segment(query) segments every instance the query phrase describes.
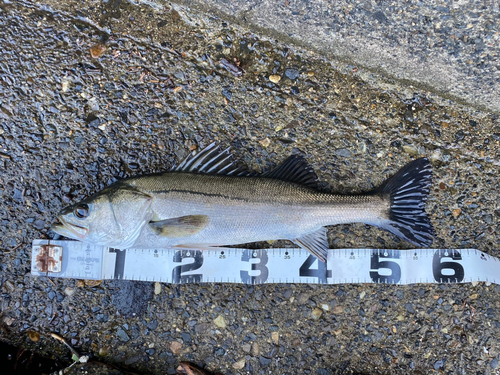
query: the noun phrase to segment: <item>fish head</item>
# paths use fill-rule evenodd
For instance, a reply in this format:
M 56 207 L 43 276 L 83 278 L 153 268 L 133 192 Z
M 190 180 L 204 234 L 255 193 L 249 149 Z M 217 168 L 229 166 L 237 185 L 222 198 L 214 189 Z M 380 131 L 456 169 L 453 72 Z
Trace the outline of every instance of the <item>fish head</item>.
M 51 229 L 59 234 L 69 238 L 92 244 L 118 248 L 125 248 L 133 245 L 145 224 L 149 222 L 152 215 L 150 207 L 152 198 L 147 195 L 127 186 L 114 186 L 106 189 L 95 195 L 75 204 L 65 208 L 58 215 L 59 224 L 54 224 Z

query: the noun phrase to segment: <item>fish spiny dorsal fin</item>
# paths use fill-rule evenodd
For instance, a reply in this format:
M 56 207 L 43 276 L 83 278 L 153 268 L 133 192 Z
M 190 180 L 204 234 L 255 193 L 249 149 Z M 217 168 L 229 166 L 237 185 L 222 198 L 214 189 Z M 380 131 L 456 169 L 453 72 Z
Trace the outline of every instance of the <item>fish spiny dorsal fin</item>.
M 196 153 L 192 153 L 174 170 L 180 172 L 214 174 L 238 176 L 250 176 L 254 174 L 246 170 L 241 166 L 236 163 L 233 156 L 230 152 L 230 147 L 221 151 L 219 146 L 214 142 L 202 150 Z
M 262 177 L 278 179 L 303 185 L 310 188 L 317 189 L 318 187 L 318 179 L 316 174 L 312 168 L 301 155 L 292 155 L 274 169 L 261 175 Z

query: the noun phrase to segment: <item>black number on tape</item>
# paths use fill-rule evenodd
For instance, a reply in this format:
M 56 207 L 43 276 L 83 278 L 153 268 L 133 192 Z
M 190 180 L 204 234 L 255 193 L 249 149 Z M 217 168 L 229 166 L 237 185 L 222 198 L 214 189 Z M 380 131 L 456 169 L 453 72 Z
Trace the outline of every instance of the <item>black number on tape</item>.
M 444 251 L 440 250 L 434 253 L 433 262 L 433 273 L 434 279 L 438 282 L 451 283 L 455 283 L 462 282 L 464 278 L 465 274 L 463 266 L 459 263 L 453 261 L 462 260 L 461 254 L 456 250 L 448 250 Z
M 181 263 L 183 259 L 189 258 L 193 258 L 195 262 L 191 263 L 177 266 L 173 269 L 172 274 L 172 283 L 179 283 L 202 282 L 203 274 L 192 274 L 186 275 L 183 273 L 196 270 L 200 268 L 203 264 L 203 253 L 199 250 L 195 251 L 189 250 L 181 250 L 174 253 L 173 261 L 177 263 Z
M 243 283 L 248 284 L 260 284 L 264 283 L 267 279 L 269 274 L 268 269 L 266 265 L 268 261 L 268 255 L 266 250 L 244 250 L 242 256 L 241 260 L 249 263 L 251 259 L 259 259 L 258 263 L 251 262 L 251 271 L 240 271 L 240 276 Z
M 332 278 L 332 271 L 327 269 L 327 265 L 326 261 L 322 262 L 318 260 L 318 268 L 314 269 L 311 268 L 312 265 L 317 258 L 313 255 L 309 255 L 305 262 L 301 266 L 299 270 L 299 277 L 314 277 L 318 278 L 318 283 L 327 283 L 327 278 Z
M 399 264 L 394 261 L 386 260 L 382 259 L 396 259 L 400 258 L 400 254 L 397 252 L 396 254 L 384 253 L 380 254 L 378 250 L 374 250 L 371 257 L 371 267 L 370 276 L 373 282 L 378 283 L 392 283 L 397 284 L 401 279 L 401 268 Z M 380 273 L 382 269 L 391 271 L 390 275 L 381 275 Z M 383 272 L 386 273 L 387 271 Z

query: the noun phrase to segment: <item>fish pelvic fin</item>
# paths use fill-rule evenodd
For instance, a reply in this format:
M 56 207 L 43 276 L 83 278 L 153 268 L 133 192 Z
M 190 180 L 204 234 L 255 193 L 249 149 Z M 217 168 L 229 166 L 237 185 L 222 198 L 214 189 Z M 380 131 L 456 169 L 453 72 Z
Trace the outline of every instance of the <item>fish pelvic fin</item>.
M 415 245 L 422 247 L 426 247 L 432 244 L 435 233 L 431 222 L 425 210 L 425 205 L 429 192 L 432 180 L 432 170 L 430 162 L 425 158 L 420 158 L 409 163 L 405 166 L 378 188 L 370 193 L 389 197 L 390 201 L 390 206 L 388 214 L 388 219 L 377 225 L 378 226 Z
M 329 246 L 327 238 L 327 228 L 323 227 L 313 232 L 292 240 L 296 244 L 300 246 L 300 247 L 309 251 L 321 261 L 324 262 L 326 261 L 328 254 Z

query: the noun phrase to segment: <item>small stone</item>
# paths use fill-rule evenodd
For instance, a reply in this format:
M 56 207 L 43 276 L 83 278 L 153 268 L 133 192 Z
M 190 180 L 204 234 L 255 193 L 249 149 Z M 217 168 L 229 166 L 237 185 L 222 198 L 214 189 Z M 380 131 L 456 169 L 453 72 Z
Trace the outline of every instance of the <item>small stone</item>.
M 443 360 L 439 360 L 435 362 L 433 366 L 435 370 L 437 370 L 444 367 L 444 362 Z
M 178 355 L 182 352 L 181 351 L 183 344 L 177 341 L 172 341 L 169 345 L 170 349 L 174 355 Z
M 475 293 L 471 295 L 470 296 L 469 298 L 473 300 L 478 298 L 478 294 L 476 293 Z
M 195 328 L 195 333 L 198 334 L 206 332 L 209 329 L 211 324 L 209 323 L 199 323 L 201 324 L 196 324 L 194 330 Z
M 335 150 L 336 155 L 348 158 L 351 157 L 351 152 L 347 149 L 344 148 Z
M 94 287 L 99 286 L 102 282 L 102 280 L 85 280 L 85 285 L 90 287 Z
M 268 147 L 269 146 L 271 142 L 270 142 L 269 138 L 266 138 L 258 142 L 264 147 Z
M 319 308 L 315 308 L 312 312 L 311 314 L 313 319 L 315 320 L 319 320 L 323 312 L 323 310 Z M 334 311 L 335 313 L 335 309 L 334 307 Z
M 498 360 L 497 358 L 493 358 L 495 359 L 491 360 L 490 364 L 491 368 L 495 369 L 498 365 Z
M 101 349 L 100 347 L 98 354 L 101 356 L 105 356 L 109 354 L 109 347 L 102 347 Z
M 365 291 L 362 291 L 359 296 L 360 299 L 363 299 L 365 297 L 366 293 Z
M 155 295 L 159 295 L 161 292 L 161 284 L 159 282 L 155 282 L 154 287 L 154 293 Z
M 455 209 L 454 209 L 452 213 L 452 214 L 454 218 L 458 218 L 458 215 L 459 217 L 461 213 L 461 209 L 459 208 Z
M 13 282 L 9 280 L 4 283 L 4 288 L 5 288 L 7 292 L 11 293 L 14 292 L 15 288 L 15 286 Z
M 273 341 L 275 345 L 279 345 L 279 333 L 276 331 L 271 333 L 272 341 Z
M 240 360 L 234 363 L 233 363 L 232 367 L 237 370 L 241 369 L 245 366 L 246 362 L 244 358 Z
M 85 285 L 85 284 L 84 280 L 77 280 L 77 287 L 84 287 Z
M 289 68 L 285 70 L 285 76 L 291 80 L 295 80 L 296 79 L 299 77 L 299 73 L 298 69 L 294 68 Z
M 412 304 L 410 303 L 406 303 L 405 306 L 406 310 L 410 313 L 414 314 L 415 312 L 415 311 Z
M 71 287 L 67 287 L 64 289 L 64 293 L 69 297 L 70 297 L 75 294 L 76 289 Z
M 335 314 L 340 314 L 344 312 L 344 310 L 342 306 L 340 305 L 336 305 L 335 307 L 334 305 L 333 312 Z
M 251 349 L 251 345 L 248 343 L 246 343 L 242 345 L 242 349 L 245 353 L 249 353 Z
M 225 328 L 226 326 L 226 322 L 223 316 L 221 315 L 219 315 L 214 321 L 215 325 L 216 325 L 220 328 Z
M 264 367 L 265 367 L 272 363 L 270 362 L 273 361 L 269 358 L 265 358 L 267 357 L 260 356 L 259 359 L 260 364 Z
M 416 146 L 412 145 L 404 145 L 403 148 L 403 150 L 407 153 L 411 155 L 418 155 L 418 150 Z
M 329 311 L 330 309 L 330 308 L 329 304 L 325 303 L 324 303 L 320 305 L 321 309 L 325 311 Z
M 40 340 L 40 334 L 37 332 L 33 331 L 29 331 L 28 334 L 29 339 L 34 342 L 36 342 Z
M 92 58 L 97 58 L 101 56 L 106 50 L 106 46 L 105 46 L 102 44 L 94 44 L 90 49 L 90 51 Z
M 269 80 L 272 82 L 276 84 L 277 83 L 281 80 L 281 76 L 277 75 L 271 75 L 270 77 L 269 75 Z
M 118 338 L 122 341 L 127 342 L 131 339 L 130 338 L 126 332 L 121 328 L 119 328 L 117 332 L 117 334 Z
M 260 352 L 260 350 L 259 346 L 255 341 L 252 345 L 251 350 L 253 356 L 258 356 Z

